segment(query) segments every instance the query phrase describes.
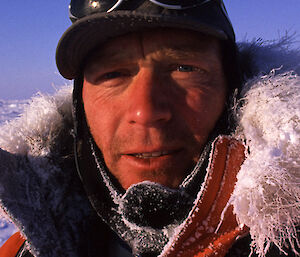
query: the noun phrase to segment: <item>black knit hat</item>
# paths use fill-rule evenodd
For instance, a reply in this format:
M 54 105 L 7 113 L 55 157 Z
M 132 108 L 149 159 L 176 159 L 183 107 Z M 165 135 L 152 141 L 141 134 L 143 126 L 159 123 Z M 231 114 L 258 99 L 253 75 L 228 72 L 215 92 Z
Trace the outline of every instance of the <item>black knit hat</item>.
M 216 37 L 222 40 L 228 41 L 234 45 L 235 43 L 235 37 L 233 29 L 222 0 L 98 0 L 94 1 L 90 0 L 71 0 L 70 9 L 70 17 L 73 23 L 71 27 L 64 33 L 58 44 L 56 55 L 57 66 L 62 76 L 68 79 L 72 79 L 77 78 L 80 74 L 83 61 L 91 50 L 107 41 L 108 39 L 131 32 L 138 31 L 149 28 L 156 28 L 160 27 L 186 29 L 192 30 Z

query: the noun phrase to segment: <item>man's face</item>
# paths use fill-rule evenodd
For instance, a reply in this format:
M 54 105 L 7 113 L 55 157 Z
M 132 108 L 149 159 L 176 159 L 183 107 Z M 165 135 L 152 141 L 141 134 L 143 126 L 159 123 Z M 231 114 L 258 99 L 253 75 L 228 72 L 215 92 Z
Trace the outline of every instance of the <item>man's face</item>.
M 216 39 L 188 31 L 171 29 L 162 29 L 125 35 L 111 40 L 92 54 L 84 70 L 83 100 L 87 121 L 95 141 L 102 152 L 107 167 L 125 189 L 134 184 L 144 181 L 156 182 L 175 189 L 191 171 L 197 161 L 209 135 L 223 111 L 226 97 L 227 89 L 221 61 L 220 45 Z

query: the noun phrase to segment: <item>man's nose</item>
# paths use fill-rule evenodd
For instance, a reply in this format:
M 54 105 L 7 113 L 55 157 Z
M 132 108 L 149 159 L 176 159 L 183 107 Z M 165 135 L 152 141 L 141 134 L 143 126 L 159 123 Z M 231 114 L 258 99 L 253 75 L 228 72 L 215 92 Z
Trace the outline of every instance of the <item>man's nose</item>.
M 155 126 L 161 123 L 167 122 L 172 118 L 172 113 L 170 103 L 167 92 L 166 93 L 167 87 L 163 83 L 162 79 L 153 70 L 146 68 L 140 70 L 131 83 L 129 91 L 128 104 L 127 118 L 129 123 L 133 124 L 137 124 L 145 126 Z

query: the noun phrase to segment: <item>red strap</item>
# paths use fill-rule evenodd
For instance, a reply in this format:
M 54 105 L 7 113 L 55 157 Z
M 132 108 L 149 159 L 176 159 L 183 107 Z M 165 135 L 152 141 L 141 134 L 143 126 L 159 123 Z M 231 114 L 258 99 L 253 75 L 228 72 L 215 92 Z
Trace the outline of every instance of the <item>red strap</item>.
M 209 167 L 209 174 L 206 186 L 199 201 L 174 241 L 162 256 L 169 257 L 221 257 L 225 256 L 228 250 L 232 245 L 238 236 L 248 232 L 248 228 L 242 229 L 239 228 L 235 216 L 232 211 L 232 206 L 226 207 L 236 182 L 236 176 L 245 157 L 244 152 L 244 147 L 242 143 L 227 137 L 220 137 L 214 144 Z
M 3 245 L 0 249 L 0 257 L 16 257 L 16 256 L 23 244 L 24 244 L 25 240 L 21 235 L 20 232 L 16 232 L 18 233 L 13 234 Z

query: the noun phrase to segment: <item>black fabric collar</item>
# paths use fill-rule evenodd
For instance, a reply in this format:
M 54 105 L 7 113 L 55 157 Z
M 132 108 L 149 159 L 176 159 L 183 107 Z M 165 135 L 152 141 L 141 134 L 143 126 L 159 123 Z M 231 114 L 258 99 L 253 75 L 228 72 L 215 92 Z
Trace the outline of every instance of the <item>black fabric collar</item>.
M 154 183 L 140 183 L 130 188 L 126 191 L 120 186 L 118 182 L 108 171 L 100 152 L 89 133 L 85 133 L 81 141 L 76 141 L 78 170 L 89 199 L 95 210 L 104 222 L 123 240 L 128 244 L 135 254 L 142 256 L 156 256 L 160 253 L 177 226 L 187 217 L 194 203 L 196 196 L 199 191 L 206 172 L 208 157 L 210 150 L 210 143 L 206 148 L 194 169 L 181 185 L 178 190 L 172 190 Z M 155 216 L 160 218 L 155 219 Z

